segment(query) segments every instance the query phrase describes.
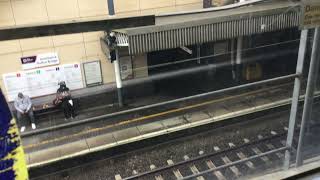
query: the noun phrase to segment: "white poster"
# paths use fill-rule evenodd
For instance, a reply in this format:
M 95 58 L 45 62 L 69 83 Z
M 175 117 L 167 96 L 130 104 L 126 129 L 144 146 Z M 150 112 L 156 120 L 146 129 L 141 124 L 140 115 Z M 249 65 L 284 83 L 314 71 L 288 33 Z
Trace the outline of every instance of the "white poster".
M 131 58 L 130 56 L 124 56 L 126 57 L 121 57 L 119 63 L 120 61 L 120 65 L 121 77 L 123 80 L 130 79 L 133 77 L 132 63 Z
M 57 53 L 43 53 L 45 54 L 40 54 L 33 56 L 23 57 L 19 58 L 21 59 L 22 67 L 23 70 L 26 70 L 38 68 L 52 65 L 56 65 L 59 64 L 59 60 L 58 55 Z
M 103 82 L 101 71 L 101 68 L 100 61 L 91 61 L 93 62 L 89 62 L 83 63 L 84 72 L 86 84 L 88 86 L 93 85 L 102 84 Z
M 12 101 L 16 98 L 18 93 L 21 92 L 31 97 L 35 97 L 47 95 L 56 93 L 57 89 L 59 88 L 58 83 L 61 81 L 65 81 L 67 86 L 72 90 L 76 89 L 83 88 L 82 76 L 81 71 L 80 64 L 76 63 L 77 64 L 69 64 L 58 66 L 49 67 L 38 69 L 19 72 L 15 73 L 5 74 L 3 76 L 5 87 L 7 91 L 8 100 Z

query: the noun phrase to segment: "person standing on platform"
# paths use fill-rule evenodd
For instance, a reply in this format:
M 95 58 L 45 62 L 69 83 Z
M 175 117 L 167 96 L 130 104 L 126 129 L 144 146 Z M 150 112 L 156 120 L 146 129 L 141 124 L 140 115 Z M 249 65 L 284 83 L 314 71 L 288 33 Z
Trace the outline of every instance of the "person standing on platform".
M 65 118 L 65 120 L 69 119 L 71 116 L 72 120 L 75 116 L 73 100 L 72 100 L 70 91 L 68 87 L 67 87 L 65 82 L 63 81 L 62 80 L 59 84 L 60 86 L 58 90 L 57 89 L 57 94 L 56 99 L 54 103 L 56 105 L 60 105 L 63 110 Z
M 32 108 L 32 103 L 29 97 L 20 92 L 14 102 L 14 106 L 17 111 L 17 120 L 21 123 L 21 127 L 20 131 L 23 132 L 24 132 L 27 124 L 28 124 L 27 122 L 22 120 L 22 117 L 26 115 L 28 116 L 31 122 L 32 129 L 36 129 L 34 114 Z

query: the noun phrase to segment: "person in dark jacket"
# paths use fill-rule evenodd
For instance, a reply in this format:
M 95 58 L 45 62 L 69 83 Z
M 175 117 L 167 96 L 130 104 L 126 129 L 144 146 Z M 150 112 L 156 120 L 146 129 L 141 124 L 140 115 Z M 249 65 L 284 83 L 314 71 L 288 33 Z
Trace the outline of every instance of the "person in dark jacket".
M 75 116 L 75 113 L 73 101 L 71 97 L 71 94 L 69 89 L 64 81 L 61 81 L 59 84 L 60 86 L 57 91 L 56 99 L 55 99 L 54 103 L 55 105 L 59 105 L 62 109 L 64 113 L 65 119 L 66 120 L 70 118 L 71 116 L 72 120 Z

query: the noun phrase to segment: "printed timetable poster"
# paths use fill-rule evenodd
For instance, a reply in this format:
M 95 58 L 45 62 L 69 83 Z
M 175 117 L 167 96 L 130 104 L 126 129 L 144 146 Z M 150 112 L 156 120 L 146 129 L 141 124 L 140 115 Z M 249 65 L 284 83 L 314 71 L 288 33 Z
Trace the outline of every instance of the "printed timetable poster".
M 77 89 L 83 88 L 81 68 L 79 63 L 74 64 L 68 64 L 57 66 L 48 67 L 37 69 L 6 74 L 3 75 L 4 84 L 7 92 L 7 97 L 9 101 L 13 101 L 17 96 L 18 93 L 21 92 L 31 97 L 35 97 L 47 95 L 56 93 L 58 86 L 59 81 L 65 81 L 67 86 L 72 90 Z

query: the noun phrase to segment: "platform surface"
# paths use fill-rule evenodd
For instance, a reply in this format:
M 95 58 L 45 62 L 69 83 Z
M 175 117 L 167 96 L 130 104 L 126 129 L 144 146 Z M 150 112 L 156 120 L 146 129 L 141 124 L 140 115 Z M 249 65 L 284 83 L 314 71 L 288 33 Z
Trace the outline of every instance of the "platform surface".
M 160 113 L 143 116 L 139 115 L 130 117 L 129 119 L 119 119 L 113 123 L 108 123 L 103 120 L 94 123 L 90 123 L 74 127 L 67 129 L 63 129 L 43 134 L 29 136 L 24 138 L 23 143 L 27 153 L 28 167 L 35 167 L 64 159 L 111 148 L 121 145 L 171 133 L 182 130 L 207 124 L 225 120 L 236 117 L 260 111 L 279 106 L 290 104 L 290 97 L 283 96 L 282 92 L 275 92 L 272 96 L 279 96 L 276 101 L 270 100 L 271 94 L 259 93 L 259 90 L 255 94 L 246 93 L 228 98 L 210 100 L 210 103 L 200 103 L 199 108 L 195 110 L 187 106 L 165 111 Z M 175 113 L 165 113 L 171 111 Z M 177 111 L 181 109 L 181 113 Z M 260 104 L 262 100 L 264 103 Z M 198 105 L 192 105 L 193 107 Z

